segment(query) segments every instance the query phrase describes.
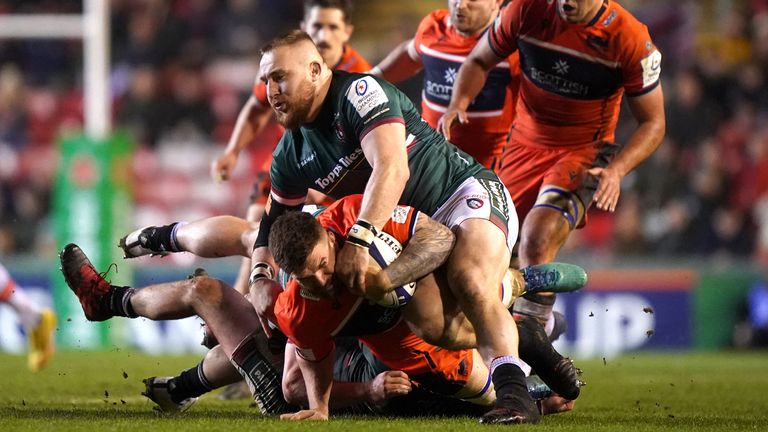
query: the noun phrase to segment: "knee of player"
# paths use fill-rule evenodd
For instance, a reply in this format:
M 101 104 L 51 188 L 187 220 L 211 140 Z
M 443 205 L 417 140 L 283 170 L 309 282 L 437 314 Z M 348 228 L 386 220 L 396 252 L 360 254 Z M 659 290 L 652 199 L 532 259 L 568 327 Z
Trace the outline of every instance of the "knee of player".
M 492 282 L 490 276 L 481 271 L 473 271 L 473 269 L 459 269 L 453 268 L 449 269 L 448 278 L 451 290 L 459 301 L 462 306 L 477 303 L 490 296 L 498 296 L 497 290 L 489 290 L 489 286 Z
M 215 304 L 220 302 L 223 296 L 223 290 L 227 288 L 222 281 L 208 276 L 196 276 L 188 280 L 189 289 L 188 293 L 192 298 L 194 300 L 206 303 L 207 304 Z
M 545 259 L 545 257 L 549 255 L 552 244 L 547 237 L 541 233 L 533 232 L 524 232 L 521 236 L 520 251 L 520 255 L 524 260 L 530 263 L 538 263 Z

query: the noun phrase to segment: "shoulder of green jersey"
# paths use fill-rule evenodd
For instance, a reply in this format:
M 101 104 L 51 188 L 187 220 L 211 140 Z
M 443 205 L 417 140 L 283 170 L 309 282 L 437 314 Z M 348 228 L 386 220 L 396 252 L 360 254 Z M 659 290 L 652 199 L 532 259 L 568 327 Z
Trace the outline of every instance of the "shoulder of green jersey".
M 643 88 L 647 87 L 655 83 L 659 80 L 661 69 L 661 64 L 662 54 L 657 50 L 656 49 L 640 61 L 643 72 Z
M 347 90 L 346 97 L 361 117 L 365 117 L 373 109 L 389 102 L 389 100 L 384 90 L 375 78 L 370 76 L 366 76 L 353 81 Z

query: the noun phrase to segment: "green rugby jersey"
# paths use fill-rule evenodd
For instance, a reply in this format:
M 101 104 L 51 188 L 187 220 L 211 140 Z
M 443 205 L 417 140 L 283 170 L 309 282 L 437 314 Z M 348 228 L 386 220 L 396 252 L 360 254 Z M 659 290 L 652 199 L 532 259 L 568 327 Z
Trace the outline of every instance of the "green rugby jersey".
M 412 206 L 431 215 L 455 190 L 464 180 L 485 169 L 470 156 L 448 142 L 425 122 L 407 96 L 390 83 L 368 75 L 333 71 L 330 89 L 316 119 L 311 123 L 303 125 L 297 130 L 286 130 L 274 152 L 270 172 L 273 196 L 280 202 L 290 205 L 302 203 L 309 187 L 335 198 L 362 193 L 373 170 L 362 152 L 361 141 L 366 134 L 379 125 L 395 122 L 404 123 L 406 130 L 404 144 L 407 148 L 410 177 L 399 203 Z

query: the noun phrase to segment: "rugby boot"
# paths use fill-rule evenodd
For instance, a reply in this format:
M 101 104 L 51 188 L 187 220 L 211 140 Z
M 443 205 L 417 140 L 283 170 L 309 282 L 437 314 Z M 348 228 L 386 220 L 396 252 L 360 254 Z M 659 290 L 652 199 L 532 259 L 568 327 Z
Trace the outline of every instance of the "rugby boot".
M 122 250 L 126 259 L 144 256 L 165 256 L 172 253 L 153 240 L 157 238 L 156 231 L 161 227 L 153 226 L 149 226 L 138 229 L 121 238 L 118 245 Z
M 149 399 L 157 405 L 152 408 L 156 411 L 169 414 L 176 414 L 184 412 L 197 402 L 198 398 L 194 397 L 187 398 L 177 402 L 173 400 L 170 391 L 170 386 L 174 385 L 173 381 L 173 377 L 152 377 L 142 380 L 145 386 L 145 391 L 141 394 Z
M 114 316 L 109 307 L 109 295 L 113 289 L 112 285 L 97 271 L 79 246 L 72 244 L 67 244 L 60 254 L 61 270 L 69 288 L 77 295 L 86 317 L 90 321 L 104 321 Z
M 531 366 L 536 373 L 549 387 L 553 391 L 566 399 L 573 400 L 579 396 L 581 386 L 585 384 L 580 380 L 581 370 L 575 367 L 571 359 L 562 356 L 554 349 L 543 328 L 536 320 L 530 317 L 521 317 L 516 320 L 518 328 L 520 358 Z
M 523 395 L 518 395 L 511 393 L 506 394 L 496 400 L 494 408 L 484 414 L 480 417 L 479 422 L 483 424 L 515 424 L 530 423 L 534 424 L 539 422 L 541 418 L 541 414 L 539 409 L 527 392 Z
M 55 337 L 54 332 L 56 328 L 56 314 L 50 309 L 46 309 L 41 312 L 39 323 L 36 326 L 28 330 L 28 341 L 29 345 L 28 358 L 28 367 L 33 371 L 39 371 L 45 366 L 53 355 L 55 348 Z
M 585 286 L 587 282 L 587 275 L 583 268 L 576 265 L 556 262 L 532 265 L 520 270 L 523 276 L 525 283 L 525 294 L 529 294 L 543 292 L 553 292 L 558 293 L 575 291 Z

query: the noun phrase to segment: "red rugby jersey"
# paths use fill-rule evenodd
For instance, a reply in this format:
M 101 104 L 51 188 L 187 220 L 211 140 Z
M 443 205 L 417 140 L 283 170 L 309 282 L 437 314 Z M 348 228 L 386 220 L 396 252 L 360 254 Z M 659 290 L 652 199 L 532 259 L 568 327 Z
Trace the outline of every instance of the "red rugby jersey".
M 527 0 L 514 0 L 504 8 L 489 34 L 490 46 L 502 59 L 514 51 L 519 51 L 522 74 L 520 92 L 512 134 L 516 140 L 529 145 L 558 146 L 573 146 L 599 142 L 613 142 L 623 92 L 636 97 L 652 90 L 659 84 L 661 55 L 651 40 L 647 28 L 616 2 L 605 0 L 598 14 L 588 24 L 570 24 L 559 15 L 557 1 Z
M 401 322 L 400 309 L 386 308 L 363 298 L 355 296 L 345 289 L 339 289 L 336 299 L 319 298 L 303 290 L 293 278 L 286 286 L 285 290 L 279 295 L 274 308 L 276 323 L 281 330 L 297 348 L 299 355 L 309 360 L 318 360 L 324 358 L 334 347 L 333 338 L 337 336 L 358 336 L 365 342 L 365 336 L 379 334 L 395 328 Z M 362 201 L 362 195 L 353 195 L 339 199 L 316 217 L 323 227 L 336 234 L 340 244 L 357 219 Z M 403 246 L 406 246 L 414 231 L 419 212 L 411 207 L 398 206 L 380 232 L 392 236 Z
M 470 121 L 466 124 L 454 126 L 451 132 L 451 142 L 474 157 L 484 166 L 489 167 L 502 153 L 514 116 L 514 111 L 520 74 L 517 53 L 512 53 L 502 62 L 492 69 L 482 90 L 469 107 L 467 113 Z M 473 37 L 463 37 L 449 23 L 449 10 L 439 9 L 429 14 L 421 21 L 414 38 L 414 46 L 421 58 L 424 69 L 424 83 L 422 97 L 422 116 L 432 127 L 436 127 L 439 119 L 449 104 L 455 79 L 459 68 L 478 41 L 486 33 Z

